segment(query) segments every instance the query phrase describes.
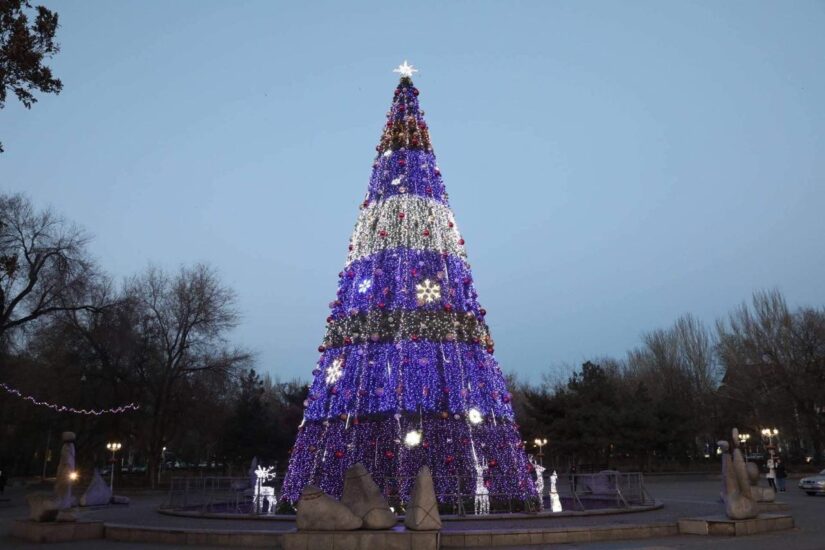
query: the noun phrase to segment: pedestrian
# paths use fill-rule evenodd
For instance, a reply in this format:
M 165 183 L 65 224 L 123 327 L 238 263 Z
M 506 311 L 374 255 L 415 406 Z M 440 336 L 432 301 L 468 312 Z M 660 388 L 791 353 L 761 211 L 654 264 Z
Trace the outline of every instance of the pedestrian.
M 778 487 L 778 491 L 785 492 L 785 484 L 787 473 L 784 462 L 779 457 L 776 461 L 776 466 L 775 470 L 776 478 L 776 483 Z
M 3 494 L 6 484 L 7 479 L 6 478 L 5 472 L 2 470 L 0 470 L 0 494 Z
M 775 479 L 776 477 L 775 462 L 773 458 L 769 458 L 767 462 L 767 466 L 768 470 L 766 477 L 770 486 L 775 492 L 777 488 Z
M 570 483 L 573 489 L 574 494 L 577 489 L 577 468 L 575 464 L 572 464 L 569 471 Z

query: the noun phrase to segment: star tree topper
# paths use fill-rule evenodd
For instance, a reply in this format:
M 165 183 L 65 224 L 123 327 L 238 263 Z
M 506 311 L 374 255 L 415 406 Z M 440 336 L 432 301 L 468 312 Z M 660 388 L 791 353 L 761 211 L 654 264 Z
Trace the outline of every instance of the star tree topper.
M 412 66 L 408 64 L 405 59 L 404 62 L 395 69 L 394 68 L 393 72 L 399 73 L 401 77 L 412 77 L 414 73 L 419 71 Z

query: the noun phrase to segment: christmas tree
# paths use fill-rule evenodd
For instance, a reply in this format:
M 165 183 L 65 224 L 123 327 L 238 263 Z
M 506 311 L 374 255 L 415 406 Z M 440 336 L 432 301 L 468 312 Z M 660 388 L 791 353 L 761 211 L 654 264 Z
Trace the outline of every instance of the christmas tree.
M 337 297 L 333 302 L 306 406 L 283 485 L 283 496 L 294 503 L 307 483 L 314 483 L 333 496 L 340 496 L 346 468 L 360 461 L 387 494 L 396 494 L 404 501 L 422 464 L 430 466 L 440 500 L 451 494 L 487 493 L 489 497 L 525 500 L 536 495 L 528 461 L 514 416 L 506 383 L 493 354 L 494 344 L 485 321 L 486 311 L 479 304 L 462 237 L 451 210 L 412 77 L 414 69 L 405 62 L 395 71 L 401 74 L 377 151 L 368 190 L 349 244 L 347 264 L 339 276 Z

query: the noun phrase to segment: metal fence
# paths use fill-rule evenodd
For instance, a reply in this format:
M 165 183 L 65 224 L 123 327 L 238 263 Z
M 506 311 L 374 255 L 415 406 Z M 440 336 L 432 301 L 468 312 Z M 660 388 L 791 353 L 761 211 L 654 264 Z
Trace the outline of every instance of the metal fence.
M 283 475 L 279 474 L 275 480 L 265 484 L 263 492 L 269 493 L 256 500 L 253 482 L 249 477 L 172 477 L 168 497 L 162 508 L 210 514 L 251 515 L 274 515 L 281 498 L 281 482 Z M 462 516 L 479 514 L 534 513 L 550 509 L 550 476 L 546 476 L 542 498 L 524 500 L 510 494 L 495 492 L 494 487 L 507 485 L 497 483 L 494 477 L 484 478 L 489 482 L 482 487 L 474 476 L 433 476 L 438 500 L 444 513 Z M 565 510 L 589 510 L 650 505 L 655 501 L 646 490 L 642 473 L 624 473 L 613 471 L 559 476 L 557 480 L 557 493 Z M 404 495 L 408 495 L 414 483 L 415 476 L 387 477 L 377 480 L 388 503 L 397 514 L 403 514 L 406 506 Z

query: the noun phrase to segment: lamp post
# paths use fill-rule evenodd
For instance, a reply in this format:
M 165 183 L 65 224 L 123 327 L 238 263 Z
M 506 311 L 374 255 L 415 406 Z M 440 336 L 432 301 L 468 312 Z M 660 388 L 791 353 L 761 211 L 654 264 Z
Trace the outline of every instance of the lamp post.
M 547 444 L 548 440 L 545 438 L 535 438 L 534 443 L 539 449 L 537 456 L 539 457 L 540 465 L 543 466 L 543 446 Z
M 114 494 L 114 472 L 116 461 L 116 452 L 122 448 L 122 444 L 119 442 L 108 442 L 106 445 L 107 450 L 109 450 L 112 454 L 110 461 L 111 474 L 110 483 L 110 489 L 112 490 L 112 494 Z
M 738 437 L 740 444 L 744 447 L 745 451 L 745 459 L 747 462 L 748 456 L 748 452 L 747 443 L 751 437 L 750 434 L 744 433 L 739 433 Z
M 773 442 L 773 437 L 778 437 L 779 431 L 776 427 L 772 428 L 765 428 L 761 430 L 762 437 L 767 437 L 769 442 L 768 447 L 769 455 L 770 457 L 767 464 L 769 471 L 773 472 L 775 465 L 774 455 L 775 448 Z M 773 488 L 776 489 L 775 485 Z

